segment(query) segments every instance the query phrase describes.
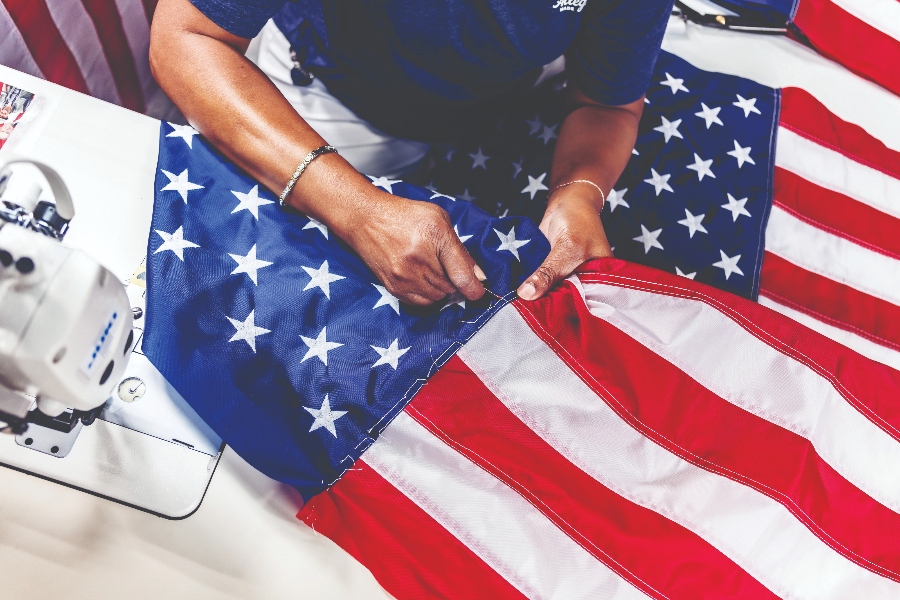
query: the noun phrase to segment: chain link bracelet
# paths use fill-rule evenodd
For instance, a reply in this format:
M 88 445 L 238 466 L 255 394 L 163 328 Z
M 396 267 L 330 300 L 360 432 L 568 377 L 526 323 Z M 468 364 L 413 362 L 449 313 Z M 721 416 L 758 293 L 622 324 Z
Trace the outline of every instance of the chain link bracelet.
M 286 207 L 285 200 L 293 188 L 299 178 L 303 173 L 309 164 L 318 157 L 325 154 L 334 153 L 338 153 L 337 149 L 329 145 L 324 145 L 308 153 L 301 163 L 300 163 L 282 192 L 279 198 L 279 205 L 282 209 Z
M 548 194 L 548 199 L 553 193 L 561 188 L 577 183 L 582 183 L 590 185 L 594 187 L 601 195 L 602 200 L 600 208 L 598 212 L 601 212 L 605 204 L 606 200 L 605 195 L 602 189 L 595 183 L 591 181 L 587 180 L 579 179 L 580 180 L 575 180 L 555 186 Z

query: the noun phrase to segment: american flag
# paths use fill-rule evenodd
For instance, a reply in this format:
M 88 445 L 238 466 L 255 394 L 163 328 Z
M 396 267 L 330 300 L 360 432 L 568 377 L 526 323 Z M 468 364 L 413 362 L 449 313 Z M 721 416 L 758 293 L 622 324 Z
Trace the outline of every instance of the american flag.
M 0 63 L 35 76 L 157 118 L 178 118 L 178 111 L 152 78 L 149 63 L 149 25 L 157 0 L 0 0 Z
M 663 53 L 650 90 L 634 155 L 602 214 L 618 257 L 590 262 L 546 298 L 531 304 L 515 299 L 513 290 L 540 262 L 550 247 L 532 221 L 511 214 L 539 214 L 546 199 L 546 161 L 558 135 L 561 82 L 553 82 L 481 139 L 441 149 L 432 189 L 377 177 L 372 185 L 446 208 L 468 250 L 487 273 L 490 292 L 481 303 L 447 302 L 424 313 L 400 304 L 322 223 L 278 209 L 274 198 L 185 126 L 162 124 L 154 211 L 148 248 L 146 355 L 218 434 L 261 471 L 297 487 L 307 502 L 297 517 L 353 554 L 395 598 L 900 598 L 900 407 L 900 373 L 849 348 L 887 363 L 896 360 L 896 235 L 900 154 L 835 116 L 801 89 L 776 90 L 739 78 L 700 71 L 679 58 Z
M 805 40 L 824 55 L 833 59 L 857 73 L 880 84 L 895 93 L 900 94 L 900 5 L 896 0 L 800 0 L 793 3 L 791 22 Z
M 900 25 L 900 4 L 895 0 L 716 0 L 679 0 L 678 4 L 686 13 L 687 17 L 715 26 L 733 27 L 739 30 L 767 28 L 771 31 L 782 31 L 860 75 L 881 85 L 895 93 L 900 94 Z

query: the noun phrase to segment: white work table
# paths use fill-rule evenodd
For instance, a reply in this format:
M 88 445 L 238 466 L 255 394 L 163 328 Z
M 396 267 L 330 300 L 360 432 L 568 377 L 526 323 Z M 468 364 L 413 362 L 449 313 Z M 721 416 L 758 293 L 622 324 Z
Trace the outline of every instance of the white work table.
M 368 572 L 335 545 L 293 518 L 300 505 L 299 495 L 290 488 L 263 476 L 227 448 L 198 511 L 183 521 L 170 521 L 0 466 L 0 589 L 4 598 L 36 600 L 127 598 L 131 599 L 388 598 Z M 145 254 L 152 208 L 159 122 L 0 66 L 0 80 L 59 102 L 35 123 L 34 133 L 16 152 L 43 161 L 58 170 L 72 191 L 78 213 L 65 242 L 89 252 L 122 279 L 126 279 Z M 672 25 L 664 46 L 702 68 L 751 77 L 770 86 L 804 86 L 840 117 L 858 123 L 892 147 L 900 149 L 900 98 L 785 39 L 725 32 Z

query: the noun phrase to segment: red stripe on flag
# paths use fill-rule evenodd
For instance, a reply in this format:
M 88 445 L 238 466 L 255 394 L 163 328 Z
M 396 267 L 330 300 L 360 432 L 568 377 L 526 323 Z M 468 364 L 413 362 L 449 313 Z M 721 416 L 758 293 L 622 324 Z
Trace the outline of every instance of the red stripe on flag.
M 60 32 L 52 18 L 44 0 L 0 0 L 5 6 L 42 74 L 48 80 L 76 91 L 89 94 L 89 90 L 74 56 L 66 44 Z
M 776 598 L 772 593 L 714 547 L 684 527 L 611 491 L 575 466 L 532 431 L 500 402 L 458 357 L 453 357 L 429 381 L 406 409 L 407 413 L 433 434 L 473 462 L 514 489 L 580 545 L 624 579 L 653 598 L 690 599 L 701 597 L 742 598 Z
M 770 252 L 766 252 L 762 266 L 760 293 L 781 303 L 839 328 L 850 331 L 874 342 L 900 351 L 900 307 L 820 275 L 806 270 Z
M 859 357 L 856 353 L 837 342 L 806 328 L 798 328 L 796 321 L 758 304 L 718 289 L 669 273 L 654 271 L 655 280 L 647 281 L 646 268 L 615 259 L 601 259 L 589 262 L 579 269 L 581 279 L 586 282 L 602 283 L 626 287 L 638 285 L 640 289 L 656 293 L 692 299 L 706 303 L 740 324 L 747 331 L 778 351 L 801 362 L 829 381 L 837 392 L 854 408 L 893 438 L 900 441 L 900 404 L 891 392 L 900 386 L 900 373 L 880 363 Z
M 398 600 L 465 598 L 519 599 L 525 597 L 418 506 L 378 474 L 361 459 L 332 488 L 312 498 L 296 516 L 318 532 L 330 538 L 370 570 L 381 585 Z
M 783 168 L 776 167 L 774 181 L 774 201 L 780 206 L 799 218 L 812 224 L 818 228 L 849 240 L 859 245 L 900 260 L 900 220 L 842 194 L 819 186 Z
M 144 112 L 145 106 L 142 95 L 140 81 L 135 67 L 134 58 L 127 40 L 121 18 L 114 0 L 81 0 L 84 7 L 93 22 L 123 107 L 140 112 Z
M 892 177 L 900 179 L 900 152 L 893 150 L 858 126 L 843 120 L 832 113 L 822 104 L 806 91 L 798 88 L 783 88 L 782 93 L 782 104 L 780 116 L 780 125 L 806 138 L 860 163 L 868 166 Z M 898 56 L 896 65 L 900 65 L 900 54 Z M 805 0 L 800 4 L 805 6 Z
M 692 464 L 748 486 L 778 501 L 826 544 L 860 566 L 890 579 L 900 580 L 900 561 L 896 540 L 900 538 L 900 516 L 859 490 L 820 457 L 809 440 L 748 412 L 714 394 L 673 365 L 608 322 L 592 315 L 572 285 L 567 283 L 567 293 L 556 293 L 546 300 L 530 303 L 515 301 L 516 307 L 537 335 L 614 410 L 642 434 Z
M 900 95 L 900 42 L 849 13 L 829 0 L 801 0 L 793 22 L 820 53 L 834 60 L 860 75 L 873 81 Z

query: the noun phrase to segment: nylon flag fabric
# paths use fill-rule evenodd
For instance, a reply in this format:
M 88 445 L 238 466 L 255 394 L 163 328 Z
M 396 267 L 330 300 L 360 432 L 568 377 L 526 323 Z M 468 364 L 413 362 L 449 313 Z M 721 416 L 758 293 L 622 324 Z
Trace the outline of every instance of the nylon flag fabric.
M 883 86 L 896 94 L 900 94 L 900 3 L 895 0 L 799 0 L 794 12 L 792 22 L 811 45 L 824 55 L 840 63 L 855 72 Z
M 177 119 L 180 114 L 153 79 L 149 63 L 150 21 L 158 0 L 0 0 L 0 63 L 35 76 L 157 118 Z
M 546 172 L 561 118 L 561 81 L 549 83 L 485 136 L 439 152 L 432 190 L 379 178 L 372 181 L 391 192 L 445 207 L 475 260 L 485 268 L 493 295 L 477 305 L 450 304 L 416 315 L 385 293 L 362 264 L 318 222 L 278 210 L 273 197 L 215 152 L 190 128 L 162 124 L 153 221 L 148 247 L 148 311 L 143 351 L 215 431 L 254 466 L 299 488 L 307 501 L 297 517 L 353 555 L 395 598 L 731 598 L 890 599 L 900 597 L 900 374 L 891 367 L 897 260 L 895 242 L 900 156 L 856 126 L 842 122 L 801 89 L 774 90 L 740 78 L 704 72 L 664 52 L 648 95 L 635 153 L 602 214 L 618 258 L 592 261 L 539 302 L 522 302 L 512 292 L 549 251 L 534 222 L 508 214 L 540 215 L 546 202 Z
M 671 53 L 660 52 L 633 155 L 619 181 L 609 195 L 602 215 L 609 240 L 617 257 L 683 274 L 748 298 L 757 297 L 765 227 L 771 201 L 775 134 L 779 110 L 779 91 L 743 78 L 704 72 Z M 432 187 L 476 203 L 489 212 L 526 215 L 539 222 L 546 207 L 552 153 L 563 118 L 563 80 L 550 83 L 516 109 L 493 132 L 436 153 Z
M 411 314 L 381 286 L 363 262 L 318 222 L 280 210 L 274 196 L 222 158 L 188 126 L 162 125 L 152 231 L 148 251 L 148 309 L 144 353 L 217 434 L 260 471 L 296 487 L 307 499 L 334 482 L 354 461 L 417 390 L 485 320 L 509 299 L 510 292 L 538 267 L 550 248 L 535 224 L 524 218 L 493 219 L 475 206 L 397 181 L 377 178 L 372 182 L 390 192 L 438 204 L 449 212 L 462 241 L 487 274 L 490 292 L 478 303 L 457 302 L 424 314 Z
M 749 18 L 756 24 L 772 26 L 791 26 L 793 35 L 819 52 L 860 75 L 881 85 L 895 93 L 900 95 L 900 3 L 895 0 L 723 0 L 716 3 L 728 9 L 729 13 L 738 15 L 738 20 Z

